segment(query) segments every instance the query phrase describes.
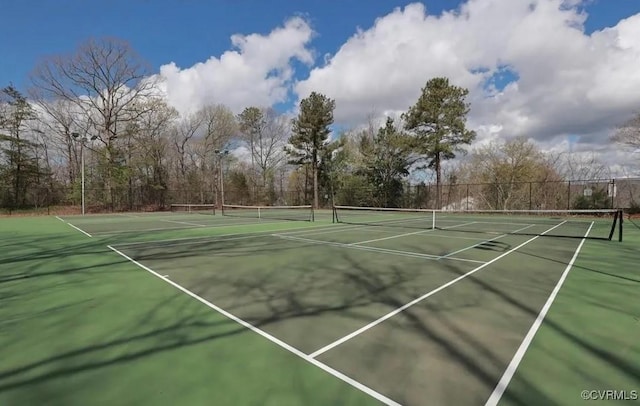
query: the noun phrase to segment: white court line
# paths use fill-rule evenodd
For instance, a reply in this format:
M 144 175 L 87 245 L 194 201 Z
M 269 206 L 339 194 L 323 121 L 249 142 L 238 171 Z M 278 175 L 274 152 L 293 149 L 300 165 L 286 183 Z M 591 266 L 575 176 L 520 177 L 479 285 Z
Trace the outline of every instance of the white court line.
M 434 231 L 436 229 L 427 229 L 429 230 L 424 230 L 413 232 L 390 236 L 374 239 L 357 242 L 348 245 L 359 245 L 374 242 L 381 241 L 398 238 L 419 234 L 422 234 Z M 443 229 L 450 229 L 464 226 L 474 224 L 474 222 L 468 222 L 470 223 L 465 223 L 453 226 L 442 228 Z
M 362 229 L 370 229 L 371 225 L 357 226 L 346 226 L 346 225 L 341 228 L 337 228 L 340 226 L 335 226 L 334 225 L 335 229 L 319 231 L 319 232 L 314 231 L 312 232 L 297 231 L 284 233 L 283 235 L 296 234 L 303 234 L 304 237 L 332 233 L 336 233 L 345 232 Z M 421 236 L 430 237 L 435 237 L 451 239 L 460 239 L 477 241 L 482 240 L 483 237 L 467 237 L 448 235 L 440 234 L 436 234 L 432 232 L 428 233 L 420 234 Z M 392 230 L 381 230 L 377 229 L 377 232 L 392 233 L 396 234 L 399 229 L 395 228 Z M 432 231 L 437 231 L 435 230 L 429 230 Z M 394 226 L 389 226 L 390 228 Z
M 524 223 L 506 222 L 486 221 L 475 220 L 474 223 L 479 224 L 490 224 L 499 225 L 520 226 L 524 226 L 529 224 L 531 223 Z M 453 222 L 458 220 L 453 220 L 441 219 L 440 222 Z
M 190 227 L 168 227 L 148 229 L 131 230 L 111 231 L 97 232 L 93 234 L 102 236 L 107 235 L 113 235 L 124 234 L 137 233 L 153 231 L 172 230 L 188 230 L 197 224 L 194 224 Z M 264 221 L 259 223 L 251 222 L 241 223 L 221 224 L 203 225 L 199 224 L 197 225 L 203 228 L 217 228 L 249 226 L 261 225 L 266 224 L 278 224 L 285 223 L 282 221 L 272 221 L 266 222 Z M 203 238 L 201 237 L 186 237 L 189 238 Z M 158 220 L 161 221 L 169 221 L 167 220 Z
M 138 233 L 154 231 L 171 230 L 179 230 L 193 228 L 193 226 L 189 227 L 181 226 L 174 227 L 170 227 L 156 228 L 149 229 L 129 230 L 109 231 L 95 232 L 94 235 L 104 236 L 107 235 L 128 234 L 131 233 Z
M 67 224 L 73 228 L 79 231 L 89 237 L 92 238 L 92 235 L 88 233 L 74 225 L 70 223 L 65 223 Z
M 357 381 L 319 361 L 314 359 L 292 346 L 262 330 L 243 320 L 210 302 L 180 285 L 161 275 L 109 245 L 108 248 L 136 265 L 202 303 L 221 314 L 250 330 L 317 367 L 374 398 L 387 405 L 394 406 L 400 406 L 400 404 L 390 399 Z
M 220 241 L 222 242 L 240 240 L 244 239 L 259 238 L 265 237 L 270 235 L 248 235 L 245 233 L 241 233 L 237 234 L 230 234 L 233 235 L 239 235 L 238 237 L 228 238 L 215 239 L 211 239 L 196 241 L 191 241 L 179 242 L 172 244 L 153 244 L 157 242 L 139 243 L 144 246 L 141 249 L 167 248 L 185 245 L 193 245 L 201 243 L 203 244 Z M 127 244 L 117 244 L 113 246 L 120 247 Z
M 531 224 L 527 226 L 511 232 L 500 235 L 491 239 L 485 240 L 476 244 L 460 249 L 445 255 L 441 256 L 443 259 L 454 255 L 467 250 L 472 249 L 488 242 L 491 242 L 499 239 L 516 233 L 522 231 L 526 229 L 534 226 L 534 224 Z
M 345 223 L 340 223 L 336 224 L 325 226 L 329 228 L 328 230 L 312 231 L 312 232 L 303 233 L 304 230 L 298 231 L 287 232 L 286 234 L 302 233 L 308 236 L 325 234 L 332 233 L 337 233 L 345 231 L 349 231 L 367 228 L 372 227 L 369 225 L 349 225 Z M 392 231 L 397 233 L 397 229 Z
M 205 227 L 208 225 L 199 224 L 188 222 L 173 220 L 159 220 L 159 221 L 172 223 L 188 225 L 193 226 L 201 227 Z
M 462 280 L 504 257 L 517 250 L 556 228 L 565 223 L 566 221 L 561 222 L 563 223 L 558 224 L 542 233 L 529 239 L 521 244 L 510 250 L 458 277 L 425 294 L 402 306 L 390 312 L 374 321 L 320 349 L 311 354 L 310 357 L 314 358 L 366 331 L 401 312 L 412 306 Z
M 67 222 L 58 216 L 55 216 L 55 218 L 65 223 Z
M 315 225 L 317 226 L 312 226 L 289 228 L 274 230 L 273 229 L 253 232 L 241 232 L 222 234 L 213 236 L 188 237 L 158 240 L 142 241 L 116 244 L 118 247 L 136 245 L 155 244 L 177 242 L 177 244 L 169 244 L 172 245 L 178 245 L 189 244 L 188 240 L 193 242 L 190 243 L 196 244 L 202 242 L 214 241 L 229 236 L 244 235 L 255 236 L 282 231 L 291 230 L 302 232 L 312 228 L 321 228 L 336 227 L 333 225 Z M 238 224 L 235 226 L 239 226 L 242 224 Z M 282 222 L 277 224 L 283 224 Z
M 433 237 L 449 239 L 457 239 L 470 240 L 477 241 L 482 240 L 482 237 L 466 237 L 450 235 L 439 234 L 433 233 L 428 233 L 430 234 L 425 234 L 422 236 L 427 237 Z
M 374 252 L 387 254 L 407 257 L 422 258 L 433 260 L 437 260 L 441 258 L 436 255 L 426 254 L 407 251 L 395 250 L 390 249 L 350 244 L 328 241 L 310 239 L 286 235 L 276 234 L 271 234 L 272 236 L 288 240 L 309 243 L 319 245 L 324 245 Z M 484 261 L 480 261 L 461 258 L 449 257 L 448 260 L 460 261 L 465 262 L 484 264 Z
M 572 258 L 568 264 L 551 294 L 545 303 L 514 356 L 504 372 L 500 380 L 486 402 L 484 406 L 493 406 L 497 405 L 515 373 L 526 352 L 547 314 L 569 273 L 578 256 L 580 251 L 594 224 L 592 221 L 591 224 L 583 237 Z

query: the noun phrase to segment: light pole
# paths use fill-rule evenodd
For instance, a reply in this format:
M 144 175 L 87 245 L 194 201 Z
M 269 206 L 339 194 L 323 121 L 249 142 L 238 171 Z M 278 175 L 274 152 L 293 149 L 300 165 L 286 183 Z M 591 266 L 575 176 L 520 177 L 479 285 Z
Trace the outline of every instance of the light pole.
M 72 132 L 71 134 L 74 139 L 79 140 L 81 147 L 81 197 L 82 215 L 85 215 L 85 177 L 84 148 L 85 144 L 89 139 L 93 141 L 97 138 L 95 135 L 88 138 L 87 135 L 80 136 L 80 134 L 76 132 Z
M 224 190 L 223 169 L 223 164 L 222 166 L 223 160 L 223 156 L 225 156 L 229 154 L 229 150 L 221 150 L 217 149 L 214 151 L 218 158 L 219 165 L 220 181 L 220 185 L 221 203 L 220 207 L 221 211 L 224 204 Z

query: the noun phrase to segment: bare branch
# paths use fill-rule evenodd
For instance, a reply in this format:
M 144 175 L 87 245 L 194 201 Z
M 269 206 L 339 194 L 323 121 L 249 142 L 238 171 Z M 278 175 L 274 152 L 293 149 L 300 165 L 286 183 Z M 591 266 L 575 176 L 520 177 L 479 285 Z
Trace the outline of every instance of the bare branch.
M 640 149 L 640 113 L 637 113 L 634 117 L 629 120 L 622 125 L 618 127 L 614 135 L 611 137 L 613 141 L 633 150 Z

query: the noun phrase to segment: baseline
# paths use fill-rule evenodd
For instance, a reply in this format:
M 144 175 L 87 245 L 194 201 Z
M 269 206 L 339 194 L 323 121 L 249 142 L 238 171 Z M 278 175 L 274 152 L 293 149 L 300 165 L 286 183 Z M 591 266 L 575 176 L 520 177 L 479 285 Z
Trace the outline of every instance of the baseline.
M 92 235 L 76 226 L 64 220 L 58 216 L 55 216 L 57 219 L 68 225 L 78 231 L 82 233 L 90 238 L 92 238 Z

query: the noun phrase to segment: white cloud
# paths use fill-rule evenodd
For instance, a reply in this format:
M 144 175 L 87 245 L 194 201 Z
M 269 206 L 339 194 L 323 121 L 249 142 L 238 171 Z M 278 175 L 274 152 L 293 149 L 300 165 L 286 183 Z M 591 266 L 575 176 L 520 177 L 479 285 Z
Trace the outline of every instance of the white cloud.
M 234 49 L 224 52 L 219 58 L 214 57 L 188 68 L 182 69 L 172 63 L 160 67 L 160 75 L 163 81 L 162 86 L 169 103 L 183 113 L 192 112 L 206 104 L 224 103 L 236 112 L 249 105 L 269 106 L 286 100 L 294 72 L 291 63 L 294 59 L 306 64 L 313 63 L 313 55 L 308 45 L 314 33 L 308 23 L 300 17 L 288 19 L 283 26 L 275 29 L 267 35 L 256 34 L 246 35 L 232 35 L 231 40 Z
M 448 76 L 454 84 L 469 88 L 472 107 L 469 124 L 478 130 L 480 138 L 507 137 L 525 135 L 547 144 L 570 133 L 585 136 L 579 141 L 589 145 L 608 144 L 607 131 L 640 107 L 640 20 L 640 14 L 622 20 L 615 26 L 587 35 L 582 25 L 588 17 L 576 7 L 585 2 L 573 0 L 470 0 L 458 9 L 438 16 L 429 15 L 422 4 L 411 4 L 376 20 L 370 29 L 357 31 L 323 66 L 313 69 L 308 78 L 297 83 L 295 87 L 299 97 L 305 97 L 312 91 L 318 91 L 336 99 L 336 122 L 348 125 L 356 125 L 364 121 L 372 111 L 403 111 L 414 103 L 427 80 L 435 76 Z M 506 67 L 517 75 L 517 80 L 500 89 L 487 87 L 491 77 Z

